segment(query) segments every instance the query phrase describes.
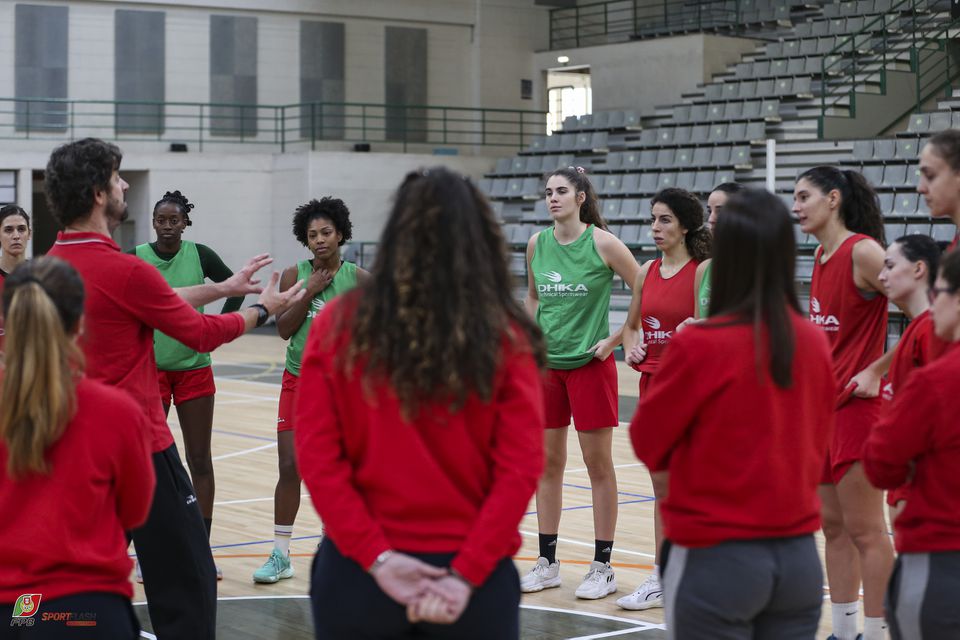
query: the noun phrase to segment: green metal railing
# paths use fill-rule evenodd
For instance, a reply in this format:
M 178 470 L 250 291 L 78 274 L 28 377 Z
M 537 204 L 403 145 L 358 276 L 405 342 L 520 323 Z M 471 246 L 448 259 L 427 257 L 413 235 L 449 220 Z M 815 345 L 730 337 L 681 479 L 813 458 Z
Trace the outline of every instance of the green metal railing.
M 556 49 L 619 42 L 639 37 L 684 31 L 694 31 L 714 29 L 741 29 L 745 21 L 757 21 L 762 17 L 753 0 L 739 0 L 733 3 L 722 0 L 689 0 L 679 3 L 674 0 L 607 0 L 603 1 L 550 10 L 550 47 Z M 789 7 L 785 6 L 784 18 L 789 14 Z M 767 17 L 771 19 L 777 17 L 772 14 Z
M 276 147 L 280 150 L 314 148 L 326 141 L 361 142 L 386 146 L 399 145 L 405 152 L 409 145 L 455 146 L 495 146 L 525 149 L 534 136 L 545 134 L 546 112 L 531 110 L 483 109 L 445 106 L 331 102 L 273 105 L 184 102 L 151 102 L 33 98 L 0 98 L 0 140 L 33 139 L 70 140 L 91 136 L 120 140 L 138 140 L 196 144 L 200 150 L 212 143 L 258 144 Z
M 881 94 L 887 93 L 887 71 L 896 63 L 906 64 L 915 77 L 916 87 L 915 106 L 910 109 L 919 111 L 923 103 L 938 92 L 951 88 L 958 71 L 956 64 L 952 64 L 947 49 L 951 35 L 960 25 L 958 20 L 944 22 L 940 14 L 925 12 L 927 2 L 923 0 L 900 0 L 893 4 L 890 10 L 867 21 L 860 30 L 839 40 L 835 47 L 822 58 L 820 74 L 821 114 L 819 121 L 819 134 L 823 136 L 825 119 L 831 110 L 846 110 L 851 118 L 856 117 L 858 88 L 867 83 L 877 83 Z M 891 124 L 906 114 L 891 114 Z M 944 65 L 932 64 L 938 58 Z

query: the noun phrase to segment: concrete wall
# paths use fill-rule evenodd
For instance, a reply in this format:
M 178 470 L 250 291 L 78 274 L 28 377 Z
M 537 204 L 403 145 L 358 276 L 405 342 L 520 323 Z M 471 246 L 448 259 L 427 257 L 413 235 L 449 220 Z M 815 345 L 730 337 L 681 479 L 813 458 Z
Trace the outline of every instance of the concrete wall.
M 248 258 L 263 251 L 272 253 L 278 270 L 304 257 L 305 249 L 295 241 L 291 229 L 293 210 L 308 200 L 330 195 L 344 199 L 352 214 L 354 242 L 377 241 L 390 208 L 392 194 L 408 171 L 442 164 L 476 179 L 492 169 L 496 158 L 383 153 L 311 152 L 279 154 L 257 153 L 235 154 L 208 153 L 190 154 L 152 153 L 126 150 L 120 174 L 129 177 L 131 188 L 127 195 L 130 220 L 115 236 L 116 240 L 137 243 L 155 240 L 151 225 L 152 207 L 165 191 L 178 189 L 196 204 L 185 238 L 211 246 L 234 271 Z M 32 213 L 32 172 L 44 169 L 50 150 L 27 152 L 0 151 L 0 167 L 20 169 L 17 200 Z
M 538 93 L 544 93 L 544 77 L 547 69 L 558 68 L 557 57 L 563 54 L 571 58 L 567 66 L 590 65 L 594 111 L 624 109 L 652 110 L 654 106 L 671 104 L 680 101 L 682 93 L 691 91 L 699 84 L 710 80 L 712 75 L 739 61 L 742 54 L 752 50 L 759 44 L 751 39 L 696 34 L 623 43 L 537 53 L 534 62 L 537 68 Z
M 520 99 L 520 80 L 533 77 L 533 51 L 548 46 L 548 10 L 527 0 L 365 0 L 361 3 L 350 0 L 209 0 L 201 4 L 178 0 L 71 0 L 33 0 L 38 3 L 69 7 L 69 54 L 68 95 L 75 99 L 114 99 L 114 12 L 118 9 L 160 10 L 166 13 L 166 100 L 208 102 L 210 94 L 210 45 L 209 22 L 211 15 L 239 15 L 258 18 L 258 102 L 265 104 L 299 103 L 299 26 L 301 20 L 344 22 L 346 30 L 345 57 L 346 102 L 384 102 L 384 27 L 389 26 L 418 27 L 428 29 L 428 103 L 437 105 L 508 108 L 539 108 L 539 102 Z M 14 96 L 14 1 L 6 0 L 0 3 L 0 97 Z

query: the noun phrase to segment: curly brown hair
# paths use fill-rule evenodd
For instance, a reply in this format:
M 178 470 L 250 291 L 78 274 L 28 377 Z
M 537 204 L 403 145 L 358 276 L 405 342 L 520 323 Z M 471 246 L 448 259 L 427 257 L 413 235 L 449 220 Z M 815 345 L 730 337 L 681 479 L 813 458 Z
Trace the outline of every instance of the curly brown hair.
M 364 384 L 385 376 L 400 401 L 405 416 L 414 417 L 422 404 L 448 401 L 454 410 L 461 407 L 472 392 L 484 401 L 490 401 L 505 335 L 515 344 L 526 342 L 541 368 L 545 362 L 543 334 L 513 296 L 504 235 L 487 201 L 471 181 L 443 167 L 408 174 L 396 193 L 395 202 L 384 229 L 368 283 L 355 293 L 358 298 L 355 315 L 341 320 L 350 324 L 351 339 L 338 361 L 348 372 L 362 359 Z

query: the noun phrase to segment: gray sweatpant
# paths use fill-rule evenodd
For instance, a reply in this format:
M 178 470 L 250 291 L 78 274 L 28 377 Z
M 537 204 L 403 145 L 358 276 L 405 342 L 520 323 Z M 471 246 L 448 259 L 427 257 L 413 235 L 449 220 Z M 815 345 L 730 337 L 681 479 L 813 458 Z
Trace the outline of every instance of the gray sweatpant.
M 821 612 L 823 577 L 813 535 L 799 537 L 727 542 L 707 548 L 688 548 L 675 544 L 670 545 L 663 574 L 667 637 L 672 640 L 814 640 Z
M 897 559 L 887 592 L 886 615 L 892 640 L 957 640 L 960 636 L 960 552 L 940 552 L 936 553 L 903 553 Z

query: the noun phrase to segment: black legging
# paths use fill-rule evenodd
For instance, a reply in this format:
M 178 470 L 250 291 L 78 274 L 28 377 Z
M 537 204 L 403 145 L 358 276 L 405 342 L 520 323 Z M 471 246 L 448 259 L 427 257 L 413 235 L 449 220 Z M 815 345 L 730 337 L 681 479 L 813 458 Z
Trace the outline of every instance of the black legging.
M 519 636 L 519 577 L 511 558 L 503 559 L 483 585 L 475 590 L 462 616 L 452 625 L 422 623 L 412 624 L 407 621 L 406 608 L 393 600 L 381 590 L 372 577 L 355 562 L 341 555 L 329 538 L 324 538 L 312 565 L 311 601 L 317 640 L 370 640 L 379 639 L 438 638 L 464 640 L 517 640 Z M 434 566 L 448 567 L 455 554 L 431 554 L 409 553 L 415 557 Z

